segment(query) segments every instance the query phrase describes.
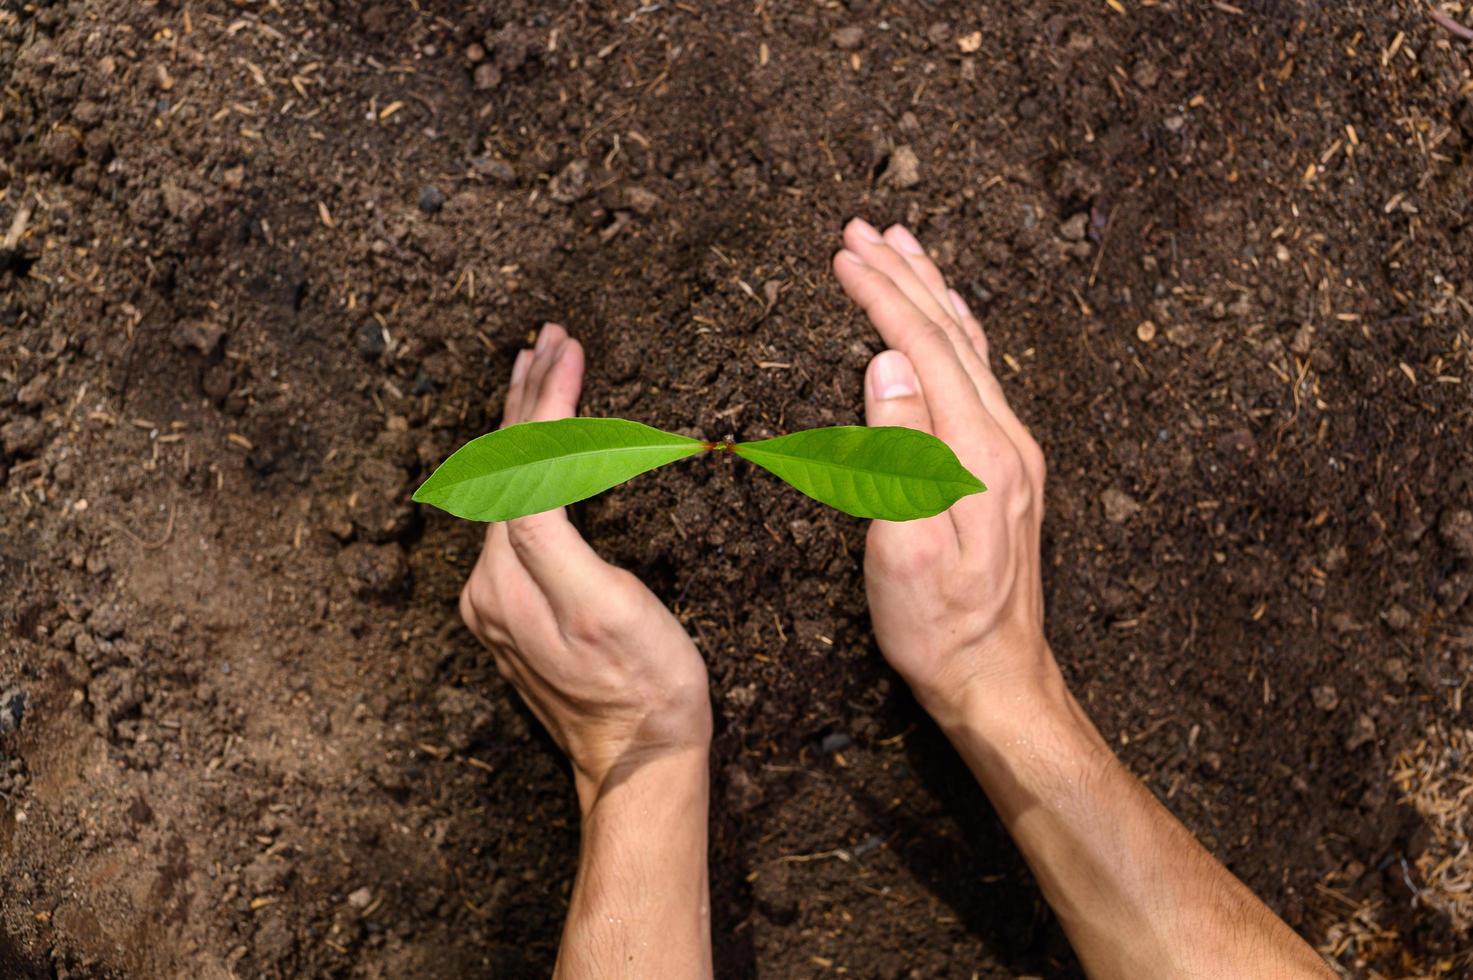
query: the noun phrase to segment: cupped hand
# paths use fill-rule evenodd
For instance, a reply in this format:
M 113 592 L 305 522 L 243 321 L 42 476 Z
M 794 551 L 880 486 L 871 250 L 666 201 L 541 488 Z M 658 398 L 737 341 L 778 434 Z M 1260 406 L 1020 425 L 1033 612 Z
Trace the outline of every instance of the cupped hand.
M 493 652 L 499 669 L 570 758 L 585 813 L 599 795 L 639 765 L 665 756 L 708 752 L 712 724 L 706 668 L 693 643 L 678 621 L 634 575 L 601 560 L 560 510 L 487 526 L 484 548 L 461 594 L 460 609 L 465 623 Z M 583 347 L 559 326 L 550 324 L 542 329 L 534 350 L 522 350 L 515 360 L 502 425 L 566 418 L 575 413 L 584 373 Z
M 1042 451 L 1009 406 L 989 365 L 987 341 L 979 323 L 908 230 L 897 225 L 882 234 L 858 218 L 844 229 L 845 248 L 834 257 L 834 269 L 844 289 L 865 311 L 889 348 L 872 359 L 865 381 L 867 422 L 871 425 L 901 425 L 933 433 L 951 446 L 963 464 L 989 487 L 986 492 L 964 498 L 944 514 L 908 523 L 874 522 L 869 531 L 865 564 L 867 592 L 877 641 L 888 662 L 907 680 L 924 706 L 941 720 L 957 716 L 970 693 L 1008 700 L 1052 689 L 1058 672 L 1044 639 L 1040 560 L 1040 537 L 1045 469 Z

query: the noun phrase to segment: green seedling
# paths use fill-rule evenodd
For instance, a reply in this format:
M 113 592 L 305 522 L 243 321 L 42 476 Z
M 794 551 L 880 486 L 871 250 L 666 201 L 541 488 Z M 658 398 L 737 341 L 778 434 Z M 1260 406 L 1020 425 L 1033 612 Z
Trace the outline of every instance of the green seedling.
M 756 464 L 810 497 L 853 516 L 894 521 L 912 520 L 940 514 L 961 498 L 987 488 L 963 466 L 943 440 L 911 428 L 843 426 L 813 429 L 749 443 L 702 441 L 622 419 L 572 418 L 514 425 L 473 439 L 450 457 L 416 490 L 413 499 L 472 521 L 503 521 L 554 509 L 596 495 L 649 470 L 704 452 L 728 452 Z

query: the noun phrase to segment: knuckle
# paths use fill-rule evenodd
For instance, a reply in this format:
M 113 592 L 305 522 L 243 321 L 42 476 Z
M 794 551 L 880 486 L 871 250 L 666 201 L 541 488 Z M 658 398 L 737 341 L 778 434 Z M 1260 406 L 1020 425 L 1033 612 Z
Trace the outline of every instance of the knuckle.
M 921 339 L 928 345 L 948 348 L 954 350 L 954 346 L 950 336 L 946 329 L 937 323 L 928 321 L 926 328 L 921 335 Z
M 968 331 L 968 336 L 980 359 L 984 365 L 988 363 L 990 350 L 989 343 L 985 334 L 979 328 L 974 327 Z
M 1024 461 L 1017 451 L 1006 451 L 998 454 L 992 465 L 992 471 L 993 479 L 1003 488 L 1013 489 L 1018 487 L 1025 479 Z
M 928 573 L 940 563 L 942 550 L 926 537 L 917 538 L 913 536 L 908 540 L 895 540 L 884 538 L 872 543 L 867 552 L 867 561 L 871 562 L 876 571 L 885 576 L 906 579 L 912 579 Z
M 606 642 L 613 636 L 611 611 L 603 608 L 598 609 L 583 607 L 568 613 L 560 623 L 562 633 L 571 641 L 589 645 L 598 645 Z
M 508 538 L 514 552 L 518 555 L 524 557 L 537 552 L 545 536 L 545 525 L 541 522 L 526 517 L 508 522 Z
M 474 630 L 478 625 L 479 617 L 471 596 L 470 586 L 468 582 L 462 589 L 459 598 L 459 613 L 463 623 Z
M 490 584 L 479 574 L 474 574 L 463 587 L 460 598 L 460 609 L 463 620 L 469 625 L 476 621 L 490 617 L 494 612 L 496 605 L 494 592 Z
M 1040 447 L 1030 438 L 1029 443 L 1028 460 L 1032 471 L 1040 487 L 1044 484 L 1047 473 L 1047 464 L 1045 456 Z

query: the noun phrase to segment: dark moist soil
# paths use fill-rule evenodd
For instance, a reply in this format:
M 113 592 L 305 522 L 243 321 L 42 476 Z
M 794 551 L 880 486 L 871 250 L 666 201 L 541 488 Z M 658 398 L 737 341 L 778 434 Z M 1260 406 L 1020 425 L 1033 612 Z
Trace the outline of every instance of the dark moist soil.
M 513 355 L 544 319 L 563 321 L 589 346 L 585 412 L 740 439 L 860 418 L 862 368 L 879 343 L 826 271 L 846 216 L 911 223 L 983 317 L 1004 386 L 1051 460 L 1045 547 L 1051 638 L 1067 676 L 1128 765 L 1243 879 L 1314 942 L 1361 904 L 1395 935 L 1376 965 L 1395 976 L 1468 949 L 1434 914 L 1413 910 L 1402 862 L 1426 844 L 1419 818 L 1398 803 L 1387 768 L 1433 722 L 1468 725 L 1473 644 L 1473 420 L 1470 53 L 1413 3 L 872 3 L 541 3 L 9 0 L 0 4 L 0 234 L 19 229 L 0 253 L 0 974 L 24 977 L 527 977 L 550 970 L 576 860 L 577 814 L 561 759 L 456 617 L 457 591 L 479 547 L 479 528 L 409 506 L 411 488 L 460 443 L 494 426 Z M 727 459 L 698 458 L 584 504 L 577 518 L 603 555 L 635 570 L 678 612 L 708 658 L 716 716 L 712 913 L 722 976 L 1003 977 L 1078 973 L 1066 942 L 981 794 L 874 650 L 860 580 L 864 528 Z M 1354 946 L 1338 957 L 1350 974 L 1371 966 Z

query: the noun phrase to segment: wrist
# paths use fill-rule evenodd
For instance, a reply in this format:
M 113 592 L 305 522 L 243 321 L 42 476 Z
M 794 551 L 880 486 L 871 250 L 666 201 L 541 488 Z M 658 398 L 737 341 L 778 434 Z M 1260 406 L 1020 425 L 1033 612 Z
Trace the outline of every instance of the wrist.
M 957 667 L 928 678 L 926 683 L 911 682 L 912 691 L 922 706 L 945 732 L 961 724 L 1005 730 L 1012 720 L 1025 719 L 1040 712 L 1060 713 L 1072 698 L 1043 634 L 1030 634 L 1016 638 L 992 638 L 964 652 L 945 658 Z
M 700 744 L 631 753 L 598 774 L 590 774 L 575 765 L 574 779 L 581 812 L 586 822 L 596 810 L 603 819 L 616 818 L 627 811 L 647 817 L 654 811 L 689 808 L 693 800 L 698 799 L 703 809 L 709 789 L 709 739 Z
M 969 686 L 951 699 L 952 714 L 937 722 L 1007 820 L 1026 801 L 1049 800 L 1058 805 L 1099 782 L 1104 773 L 1119 766 L 1119 762 L 1070 691 L 1055 666 L 1052 676 L 1031 684 L 1008 689 Z

